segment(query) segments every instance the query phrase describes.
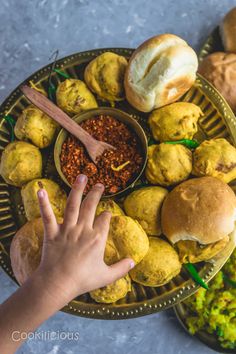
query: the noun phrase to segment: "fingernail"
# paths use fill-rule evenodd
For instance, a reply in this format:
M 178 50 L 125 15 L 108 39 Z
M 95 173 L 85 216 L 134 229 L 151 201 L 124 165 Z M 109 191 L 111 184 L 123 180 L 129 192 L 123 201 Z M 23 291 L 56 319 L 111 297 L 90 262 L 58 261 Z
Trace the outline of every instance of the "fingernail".
M 40 181 L 38 181 L 38 185 L 40 189 L 43 189 L 43 183 Z
M 86 175 L 80 174 L 82 175 L 78 175 L 76 179 L 76 182 L 79 183 L 84 183 L 87 179 Z
M 108 216 L 112 216 L 112 213 L 110 211 L 106 210 L 102 212 Z
M 100 188 L 104 188 L 104 185 L 102 183 L 98 183 L 94 185 L 96 186 L 94 187 Z
M 45 190 L 41 189 L 40 190 L 39 189 L 37 193 L 39 198 L 42 199 L 44 198 L 44 191 Z
M 134 260 L 133 262 L 132 260 L 130 263 L 130 269 L 134 268 L 135 264 Z

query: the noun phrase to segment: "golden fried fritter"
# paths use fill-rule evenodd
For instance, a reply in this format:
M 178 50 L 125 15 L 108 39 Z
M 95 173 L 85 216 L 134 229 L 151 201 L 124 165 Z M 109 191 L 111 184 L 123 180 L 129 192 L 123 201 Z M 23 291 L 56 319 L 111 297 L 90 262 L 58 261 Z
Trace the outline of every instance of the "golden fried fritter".
M 90 295 L 96 302 L 101 303 L 113 303 L 126 296 L 127 294 L 131 289 L 131 282 L 130 278 L 127 274 L 126 276 L 120 279 L 119 279 L 113 283 L 99 289 L 94 290 L 90 292 Z
M 200 116 L 204 116 L 201 110 L 197 105 L 189 102 L 176 102 L 169 105 L 160 108 L 153 111 L 149 117 L 148 121 L 152 132 L 153 137 L 157 140 L 161 142 L 166 141 L 174 141 L 184 139 L 192 139 L 194 135 L 198 130 L 197 123 Z
M 118 252 L 120 259 L 129 257 L 133 259 L 137 265 L 143 258 L 147 252 L 149 247 L 149 243 L 148 238 L 145 232 L 139 223 L 131 218 L 127 216 L 118 216 L 118 215 L 111 218 L 109 233 L 109 238 L 111 238 Z
M 0 173 L 4 180 L 11 185 L 19 187 L 35 178 L 40 178 L 42 174 L 42 157 L 39 149 L 35 146 L 29 143 L 21 141 L 14 141 L 6 146 L 2 154 L 1 158 L 0 169 Z
M 66 198 L 67 200 L 66 194 L 61 188 L 58 184 L 51 180 L 47 179 L 35 179 L 23 186 L 21 193 L 25 211 L 27 219 L 31 220 L 35 218 L 40 217 L 40 211 L 38 201 L 37 193 L 39 189 L 39 181 L 46 190 L 48 194 L 51 205 L 54 212 L 57 217 L 63 217 L 66 204 Z
M 217 242 L 209 244 L 210 245 L 201 245 L 197 242 L 188 240 L 182 241 L 177 242 L 176 245 L 178 252 L 180 260 L 183 263 L 195 263 L 209 260 L 215 256 L 221 251 L 225 248 L 229 241 L 229 236 L 226 236 L 221 240 Z
M 124 99 L 124 76 L 126 68 L 128 64 L 126 58 L 111 52 L 105 52 L 97 57 L 88 64 L 85 70 L 85 79 L 86 83 L 90 89 L 94 92 L 101 98 L 112 102 L 117 101 Z
M 153 237 L 149 237 L 149 250 L 141 262 L 137 265 L 130 271 L 130 275 L 132 280 L 143 285 L 147 286 L 156 287 L 161 286 L 169 282 L 173 278 L 180 273 L 181 268 L 181 264 L 179 260 L 178 255 L 174 248 L 167 242 L 159 238 Z
M 148 151 L 148 160 L 146 170 L 146 176 L 149 182 L 153 184 L 158 184 L 163 186 L 167 186 L 174 185 L 188 178 L 191 172 L 192 168 L 192 154 L 190 150 L 184 146 L 179 144 L 170 144 L 162 143 L 158 145 L 153 145 L 149 146 Z
M 210 176 L 218 178 L 223 181 L 227 183 L 231 181 L 236 178 L 236 148 L 229 143 L 226 139 L 222 138 L 206 140 L 193 152 L 193 174 L 197 176 Z
M 14 130 L 15 135 L 18 139 L 32 142 L 35 145 L 40 148 L 44 148 L 48 146 L 53 142 L 58 124 L 52 119 L 41 111 L 35 106 L 29 106 L 23 110 L 21 114 L 18 118 L 15 125 Z
M 161 187 L 156 186 L 154 187 L 145 187 L 132 192 L 124 201 L 124 207 L 126 214 L 139 222 L 148 235 L 157 236 L 161 234 L 161 228 L 160 213 L 162 204 L 168 192 L 167 190 Z
M 83 81 L 76 79 L 67 79 L 60 83 L 57 88 L 56 95 L 57 105 L 64 111 L 70 114 L 77 114 L 83 111 L 94 108 L 98 107 L 96 100 L 94 96 Z
M 98 204 L 96 211 L 96 215 L 98 216 L 99 215 L 104 211 L 108 211 L 113 215 L 111 216 L 120 215 L 124 215 L 124 213 L 122 209 L 121 209 L 117 203 L 115 203 L 112 199 L 108 199 L 106 200 L 101 200 Z

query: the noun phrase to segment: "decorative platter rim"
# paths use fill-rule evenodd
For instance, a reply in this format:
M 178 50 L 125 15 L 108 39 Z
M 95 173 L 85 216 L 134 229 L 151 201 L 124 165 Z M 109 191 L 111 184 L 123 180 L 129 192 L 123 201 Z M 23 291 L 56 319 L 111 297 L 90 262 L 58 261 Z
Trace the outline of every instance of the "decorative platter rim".
M 188 278 L 183 285 L 175 286 L 174 291 L 155 297 L 130 303 L 108 304 L 87 303 L 75 300 L 71 301 L 67 306 L 63 308 L 63 311 L 85 317 L 101 319 L 120 319 L 137 317 L 150 314 L 173 306 L 178 302 L 183 300 L 199 288 L 192 280 Z M 224 117 L 227 123 L 228 131 L 229 129 L 235 145 L 236 143 L 236 124 L 234 115 L 226 102 L 222 97 L 205 79 L 198 75 L 194 89 L 199 92 L 209 100 L 214 110 Z M 112 51 L 120 55 L 129 56 L 133 53 L 133 49 L 127 48 L 116 48 L 104 48 L 75 53 L 64 58 L 58 60 L 55 67 L 65 70 L 70 67 L 73 63 L 77 65 L 87 62 L 97 55 L 108 51 Z M 21 82 L 4 101 L 0 107 L 0 130 L 3 129 L 3 125 L 4 121 L 3 116 L 9 113 L 17 104 L 22 96 L 20 90 Z M 206 263 L 202 268 L 200 274 L 207 283 L 223 265 L 226 260 L 224 256 L 224 261 L 217 259 L 214 265 L 210 263 Z M 4 250 L 4 246 L 1 247 L 1 240 L 5 239 L 0 237 L 0 264 L 6 273 L 15 281 L 9 262 L 8 254 Z M 46 78 L 50 70 L 51 64 L 48 64 L 31 75 L 23 82 L 26 83 L 33 79 L 36 84 Z M 9 192 L 7 189 L 8 185 L 4 182 L 0 182 L 0 211 L 1 209 L 1 195 L 5 198 L 9 198 Z M 226 251 L 227 259 L 230 255 L 234 246 L 231 242 Z M 1 228 L 1 212 L 0 214 L 0 230 Z M 13 235 L 17 229 L 11 231 Z M 137 114 L 142 115 L 139 111 Z

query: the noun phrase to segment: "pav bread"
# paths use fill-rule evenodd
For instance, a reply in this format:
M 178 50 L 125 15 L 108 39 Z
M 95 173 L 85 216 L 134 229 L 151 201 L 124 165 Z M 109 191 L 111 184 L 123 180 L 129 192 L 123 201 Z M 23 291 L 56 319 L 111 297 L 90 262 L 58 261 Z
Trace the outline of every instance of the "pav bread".
M 229 52 L 233 52 L 236 53 L 236 7 L 235 7 L 229 11 L 224 18 L 221 24 L 220 25 L 220 32 L 225 51 Z
M 209 82 L 213 84 L 216 88 L 223 96 L 227 101 L 231 107 L 234 112 L 236 112 L 236 54 L 232 53 L 216 52 L 211 54 L 204 58 L 199 67 L 199 73 L 206 78 Z
M 195 80 L 198 63 L 197 55 L 194 51 L 184 40 L 177 36 L 172 34 L 163 34 L 154 37 L 146 41 L 135 50 L 129 62 L 125 75 L 125 87 L 126 97 L 130 104 L 137 109 L 144 112 L 149 112 L 154 109 L 171 103 L 179 99 L 193 84 Z
M 227 241 L 226 238 L 234 231 L 236 216 L 236 197 L 232 189 L 225 182 L 213 177 L 203 177 L 188 180 L 174 188 L 167 196 L 163 204 L 161 217 L 163 234 L 168 238 L 171 243 L 178 245 L 179 242 L 187 241 L 188 245 L 187 249 L 191 254 L 191 249 L 189 241 L 196 242 L 204 252 L 204 247 L 220 242 L 222 247 L 220 250 L 217 246 L 217 253 L 228 243 L 221 240 Z M 213 255 L 209 248 L 204 260 L 211 259 Z M 215 247 L 211 249 L 215 253 Z M 192 251 L 194 252 L 195 247 L 192 247 Z

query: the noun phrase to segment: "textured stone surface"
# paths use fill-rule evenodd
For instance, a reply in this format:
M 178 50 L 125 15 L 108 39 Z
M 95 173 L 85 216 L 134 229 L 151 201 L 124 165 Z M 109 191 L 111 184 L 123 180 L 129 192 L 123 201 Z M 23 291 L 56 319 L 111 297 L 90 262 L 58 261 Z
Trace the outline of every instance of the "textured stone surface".
M 158 0 L 135 0 L 131 1 L 121 0 L 33 0 L 29 1 L 3 0 L 0 7 L 0 102 L 4 99 L 18 84 L 34 71 L 47 64 L 52 52 L 59 48 L 60 57 L 76 52 L 93 48 L 117 46 L 122 47 L 135 47 L 145 39 L 158 33 L 170 32 L 180 35 L 190 43 L 195 49 L 199 49 L 205 38 L 231 7 L 236 6 L 236 1 L 230 0 L 197 0 Z M 61 313 L 57 314 L 43 324 L 40 329 L 44 331 L 78 331 L 80 335 L 79 341 L 59 340 L 52 341 L 30 340 L 17 353 L 51 354 L 62 353 L 72 354 L 76 353 L 91 354 L 125 353 L 172 354 L 195 354 L 200 353 L 209 354 L 213 352 L 185 333 L 175 319 L 174 314 L 171 310 L 166 312 L 132 320 L 112 321 L 103 321 L 84 319 Z M 0 303 L 9 296 L 16 288 L 12 281 L 0 270 Z

